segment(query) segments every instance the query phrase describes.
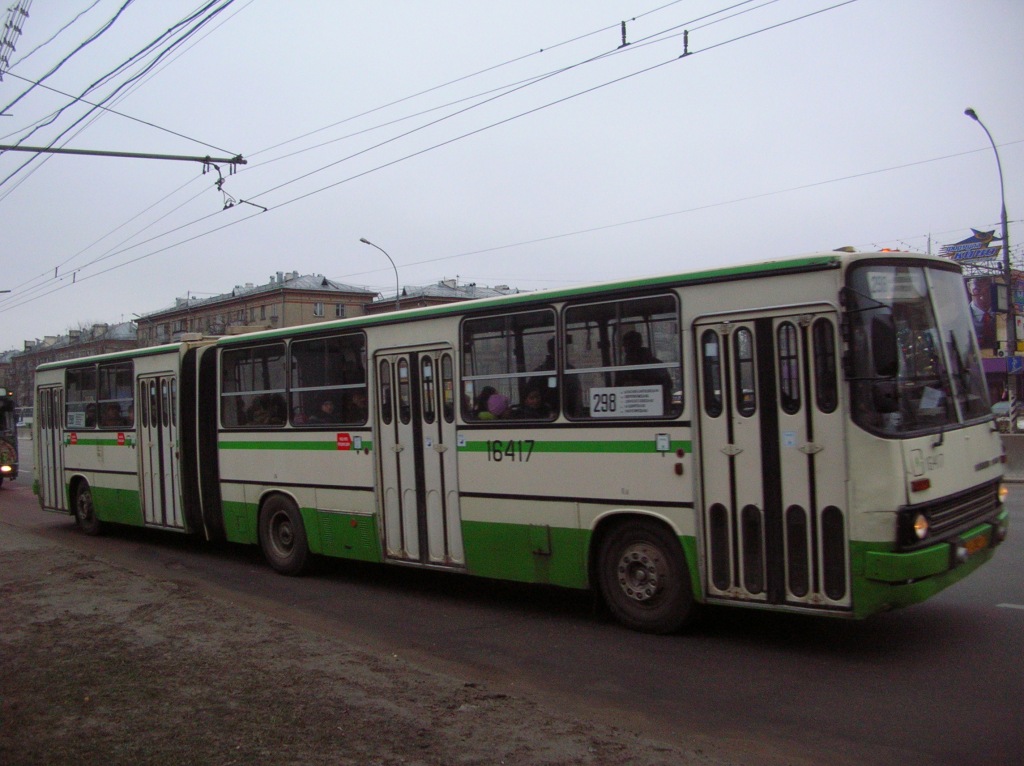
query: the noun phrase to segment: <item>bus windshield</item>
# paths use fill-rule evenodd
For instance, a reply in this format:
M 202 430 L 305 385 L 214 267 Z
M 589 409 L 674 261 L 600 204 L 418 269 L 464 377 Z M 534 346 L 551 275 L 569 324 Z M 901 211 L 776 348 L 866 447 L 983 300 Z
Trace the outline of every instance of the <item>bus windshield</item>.
M 963 278 L 959 271 L 919 265 L 869 262 L 852 268 L 847 278 L 846 301 L 851 333 L 851 391 L 854 422 L 867 429 L 890 437 L 939 431 L 991 415 L 978 346 L 971 322 Z

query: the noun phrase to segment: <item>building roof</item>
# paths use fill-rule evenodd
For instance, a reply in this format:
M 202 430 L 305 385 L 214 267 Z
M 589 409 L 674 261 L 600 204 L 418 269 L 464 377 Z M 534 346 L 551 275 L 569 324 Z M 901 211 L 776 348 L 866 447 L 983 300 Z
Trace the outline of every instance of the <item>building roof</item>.
M 504 285 L 493 287 L 478 286 L 474 283 L 460 284 L 454 279 L 444 279 L 434 284 L 416 287 L 404 287 L 400 296 L 403 301 L 408 299 L 423 298 L 453 300 L 468 300 L 517 294 L 520 290 Z M 384 297 L 377 302 L 387 303 L 393 301 L 394 297 Z
M 333 294 L 376 295 L 376 291 L 333 281 L 321 275 L 310 274 L 301 276 L 296 272 L 284 273 L 279 271 L 276 276 L 272 275 L 269 283 L 258 285 L 250 283 L 235 286 L 231 292 L 210 297 L 200 298 L 189 296 L 185 298 L 177 298 L 174 305 L 143 314 L 139 317 L 146 319 L 177 311 L 186 308 L 205 307 L 234 300 L 243 297 L 254 297 L 261 294 L 284 290 L 312 292 L 321 292 Z

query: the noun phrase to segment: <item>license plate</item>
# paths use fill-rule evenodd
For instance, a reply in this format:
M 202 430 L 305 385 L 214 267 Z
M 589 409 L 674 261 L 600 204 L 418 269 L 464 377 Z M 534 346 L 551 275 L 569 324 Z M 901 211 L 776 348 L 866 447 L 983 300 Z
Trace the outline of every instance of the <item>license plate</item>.
M 989 547 L 990 537 L 990 533 L 983 533 L 969 540 L 965 541 L 965 547 L 969 555 L 973 555 L 978 552 L 988 547 Z

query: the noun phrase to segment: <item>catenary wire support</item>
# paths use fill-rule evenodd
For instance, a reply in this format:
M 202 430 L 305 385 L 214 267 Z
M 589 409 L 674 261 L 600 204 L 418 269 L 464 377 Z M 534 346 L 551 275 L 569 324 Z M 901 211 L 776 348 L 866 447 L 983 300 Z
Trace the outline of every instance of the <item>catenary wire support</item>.
M 684 30 L 683 37 L 683 44 L 684 50 L 680 57 L 681 58 L 690 55 L 688 48 L 688 30 Z
M 627 31 L 626 22 L 624 19 L 621 23 L 621 39 L 622 41 L 619 47 L 620 48 L 628 47 L 629 43 L 627 40 Z
M 7 151 L 18 151 L 22 152 L 112 157 L 138 159 L 147 159 L 198 162 L 203 164 L 204 168 L 214 163 L 223 163 L 231 166 L 231 173 L 237 165 L 244 165 L 248 163 L 240 154 L 230 158 L 216 158 L 208 156 L 203 157 L 182 155 L 173 155 L 96 150 L 47 147 L 36 147 L 17 145 L 0 145 L 0 152 Z

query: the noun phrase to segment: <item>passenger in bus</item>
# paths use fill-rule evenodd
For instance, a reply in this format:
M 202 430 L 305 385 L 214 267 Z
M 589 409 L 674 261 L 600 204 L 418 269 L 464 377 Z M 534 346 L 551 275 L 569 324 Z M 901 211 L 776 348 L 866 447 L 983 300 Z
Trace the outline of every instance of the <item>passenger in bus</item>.
M 265 394 L 256 398 L 251 407 L 248 414 L 248 425 L 268 425 L 275 426 L 284 425 L 287 413 L 287 406 L 281 394 Z
M 107 403 L 104 407 L 100 423 L 101 427 L 118 427 L 124 424 L 119 407 L 116 403 Z
M 340 422 L 340 417 L 336 410 L 335 404 L 333 399 L 327 398 L 320 402 L 317 412 L 310 417 L 308 422 L 314 424 L 323 424 L 336 423 Z
M 642 336 L 638 331 L 632 330 L 625 333 L 622 340 L 623 356 L 624 365 L 641 365 L 658 364 L 662 362 L 643 344 Z M 629 370 L 622 374 L 622 378 L 628 378 L 631 385 L 661 385 L 664 391 L 671 390 L 671 377 L 666 369 Z M 624 385 L 620 381 L 618 385 Z
M 345 422 L 356 423 L 362 423 L 366 421 L 368 413 L 368 402 L 366 390 L 358 389 L 351 393 L 345 412 Z
M 525 419 L 550 419 L 552 411 L 544 400 L 541 389 L 537 387 L 530 387 L 527 390 L 523 399 L 522 405 L 518 412 L 518 417 Z
M 480 418 L 483 413 L 487 412 L 488 401 L 492 395 L 497 393 L 496 389 L 491 386 L 485 386 L 477 396 L 474 402 L 473 411 L 473 417 Z
M 88 403 L 85 408 L 85 427 L 91 428 L 96 426 L 97 418 L 96 416 L 97 410 L 95 403 Z
M 490 396 L 487 402 L 487 409 L 479 414 L 479 419 L 484 420 L 495 420 L 504 419 L 509 416 L 509 398 L 503 394 L 495 393 Z

